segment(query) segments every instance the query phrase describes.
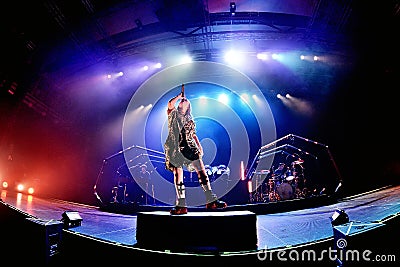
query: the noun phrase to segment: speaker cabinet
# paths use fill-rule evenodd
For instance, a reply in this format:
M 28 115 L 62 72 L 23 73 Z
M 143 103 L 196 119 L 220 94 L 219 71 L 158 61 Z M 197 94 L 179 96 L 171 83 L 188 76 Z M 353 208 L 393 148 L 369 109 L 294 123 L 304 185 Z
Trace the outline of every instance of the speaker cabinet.
M 59 258 L 61 250 L 61 244 L 63 224 L 62 222 L 53 220 L 44 220 L 33 218 L 26 218 L 26 224 L 25 228 L 23 231 L 25 236 L 24 239 L 20 240 L 20 244 L 24 247 L 24 257 L 27 256 L 27 262 L 36 262 L 40 264 L 49 264 L 53 262 Z

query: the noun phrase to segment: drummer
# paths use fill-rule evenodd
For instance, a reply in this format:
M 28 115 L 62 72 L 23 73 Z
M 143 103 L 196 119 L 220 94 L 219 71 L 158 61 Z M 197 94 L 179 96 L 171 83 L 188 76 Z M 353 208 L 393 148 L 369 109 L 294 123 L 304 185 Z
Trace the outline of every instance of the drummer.
M 295 181 L 295 187 L 301 191 L 304 189 L 305 185 L 304 167 L 303 166 L 304 160 L 302 160 L 299 156 L 299 158 L 291 163 L 291 169 L 292 169 Z
M 279 183 L 281 183 L 285 178 L 287 174 L 288 169 L 285 163 L 279 163 L 278 167 L 275 170 L 274 168 L 273 174 L 274 178 L 279 180 Z

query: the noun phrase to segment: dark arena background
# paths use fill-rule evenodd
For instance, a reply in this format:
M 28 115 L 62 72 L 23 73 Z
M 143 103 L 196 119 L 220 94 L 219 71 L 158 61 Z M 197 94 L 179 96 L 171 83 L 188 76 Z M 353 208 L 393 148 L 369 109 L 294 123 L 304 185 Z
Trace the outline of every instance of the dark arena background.
M 288 1 L 126 0 L 101 1 L 97 0 L 65 1 L 58 0 L 16 1 L 6 3 L 0 12 L 0 31 L 2 42 L 0 72 L 0 103 L 1 259 L 16 262 L 32 262 L 42 265 L 74 264 L 78 261 L 101 263 L 108 259 L 115 263 L 139 264 L 145 258 L 145 265 L 163 259 L 168 266 L 182 262 L 215 263 L 248 263 L 266 265 L 294 264 L 340 266 L 374 263 L 394 265 L 400 260 L 399 248 L 388 240 L 399 232 L 400 170 L 397 90 L 399 86 L 399 51 L 400 1 L 392 0 L 376 3 L 364 1 L 292 0 Z M 191 103 L 197 133 L 204 150 L 203 160 L 214 191 L 229 207 L 211 212 L 205 209 L 196 172 L 184 171 L 189 213 L 181 216 L 170 215 L 169 211 L 175 204 L 173 174 L 165 168 L 164 142 L 167 136 L 167 101 L 180 93 L 182 84 Z M 275 254 L 298 255 L 307 250 L 317 253 L 328 249 L 335 250 L 332 257 L 284 261 Z M 374 260 L 350 259 L 345 254 L 349 251 L 371 250 Z M 143 183 L 139 176 L 144 164 L 151 178 Z M 278 175 L 275 170 L 284 165 L 285 174 Z

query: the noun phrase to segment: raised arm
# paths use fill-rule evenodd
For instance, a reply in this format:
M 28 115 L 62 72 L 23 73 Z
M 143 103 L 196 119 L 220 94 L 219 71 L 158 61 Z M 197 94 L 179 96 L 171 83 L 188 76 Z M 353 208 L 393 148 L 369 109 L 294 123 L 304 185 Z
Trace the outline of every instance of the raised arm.
M 177 101 L 183 98 L 184 98 L 184 86 L 182 83 L 182 86 L 181 93 L 178 95 L 172 98 L 168 101 L 168 110 L 170 110 L 174 108 Z
M 168 108 L 169 110 L 174 108 L 176 103 L 177 103 L 177 101 L 183 98 L 181 95 L 181 94 L 178 95 L 172 98 L 168 101 Z

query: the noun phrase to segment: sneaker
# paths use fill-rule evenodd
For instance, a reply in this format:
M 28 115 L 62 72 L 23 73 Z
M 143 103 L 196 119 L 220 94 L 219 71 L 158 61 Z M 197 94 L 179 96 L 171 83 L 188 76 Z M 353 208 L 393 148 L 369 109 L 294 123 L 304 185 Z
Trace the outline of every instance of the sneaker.
M 188 210 L 187 211 L 187 207 L 176 206 L 175 208 L 174 206 L 174 208 L 170 210 L 170 214 L 173 215 L 178 215 L 187 214 Z
M 219 200 L 215 200 L 211 202 L 206 204 L 206 209 L 223 209 L 227 207 L 227 203 L 223 201 Z

